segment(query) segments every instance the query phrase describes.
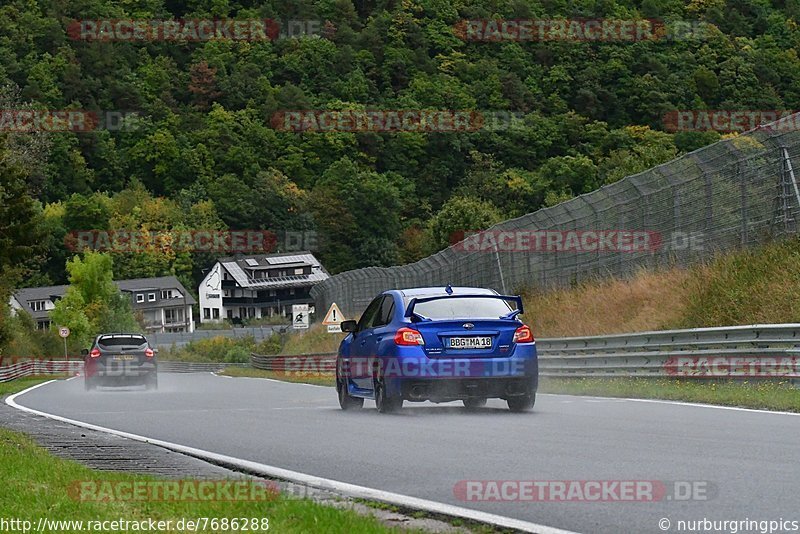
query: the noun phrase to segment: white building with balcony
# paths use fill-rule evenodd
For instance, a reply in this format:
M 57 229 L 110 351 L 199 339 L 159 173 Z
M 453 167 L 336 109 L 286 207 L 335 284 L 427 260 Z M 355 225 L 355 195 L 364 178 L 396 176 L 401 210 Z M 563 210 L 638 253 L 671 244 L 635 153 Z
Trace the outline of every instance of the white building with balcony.
M 204 323 L 228 320 L 234 323 L 239 323 L 247 319 L 279 316 L 288 317 L 294 304 L 314 304 L 309 292 L 314 285 L 328 278 L 329 274 L 311 252 L 294 252 L 277 254 L 262 254 L 220 258 L 208 272 L 198 288 L 200 304 L 200 321 Z

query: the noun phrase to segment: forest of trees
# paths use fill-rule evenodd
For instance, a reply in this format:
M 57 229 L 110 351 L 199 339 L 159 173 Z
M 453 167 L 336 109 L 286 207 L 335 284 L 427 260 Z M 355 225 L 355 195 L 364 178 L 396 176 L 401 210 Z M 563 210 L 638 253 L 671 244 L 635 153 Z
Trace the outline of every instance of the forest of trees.
M 331 273 L 359 267 L 410 262 L 446 246 L 453 231 L 480 228 L 584 193 L 720 139 L 714 132 L 667 132 L 661 119 L 667 111 L 689 109 L 800 109 L 800 0 L 578 0 L 358 0 L 5 0 L 0 7 L 0 107 L 137 112 L 136 122 L 121 131 L 59 132 L 44 135 L 0 131 L 0 262 L 6 288 L 67 282 L 65 236 L 75 230 L 261 229 L 317 231 L 320 258 Z M 707 32 L 701 39 L 604 43 L 556 42 L 464 42 L 453 29 L 461 19 L 539 17 L 655 18 L 706 22 Z M 452 133 L 298 133 L 275 130 L 269 119 L 280 110 L 367 109 L 507 111 L 521 114 L 521 123 L 510 129 Z M 317 20 L 323 29 L 321 36 L 258 41 L 126 42 L 76 40 L 67 33 L 72 21 L 84 19 L 232 19 Z M 188 287 L 194 287 L 211 260 L 208 254 L 163 251 L 114 255 L 115 278 L 177 274 Z

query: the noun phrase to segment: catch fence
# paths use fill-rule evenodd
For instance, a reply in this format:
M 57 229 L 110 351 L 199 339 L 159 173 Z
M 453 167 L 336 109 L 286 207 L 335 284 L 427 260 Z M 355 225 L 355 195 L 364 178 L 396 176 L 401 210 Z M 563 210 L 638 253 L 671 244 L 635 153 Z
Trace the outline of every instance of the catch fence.
M 387 268 L 371 267 L 340 273 L 316 285 L 311 292 L 318 309 L 326 309 L 335 301 L 347 318 L 357 317 L 372 298 L 385 289 L 453 285 L 488 287 L 509 294 L 533 286 L 541 288 L 562 287 L 596 277 L 627 277 L 644 267 L 683 266 L 708 258 L 719 251 L 752 246 L 795 233 L 800 212 L 800 194 L 794 170 L 800 166 L 800 133 L 776 123 L 724 140 L 560 204 L 504 222 L 415 263 Z M 626 246 L 605 246 L 624 241 Z

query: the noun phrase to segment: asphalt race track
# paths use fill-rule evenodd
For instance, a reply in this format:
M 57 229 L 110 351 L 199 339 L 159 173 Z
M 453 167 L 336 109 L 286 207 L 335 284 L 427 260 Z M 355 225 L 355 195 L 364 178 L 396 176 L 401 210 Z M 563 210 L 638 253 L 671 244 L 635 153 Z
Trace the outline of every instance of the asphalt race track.
M 15 398 L 19 405 L 89 423 L 321 477 L 468 508 L 582 533 L 663 532 L 658 521 L 669 518 L 672 532 L 678 532 L 678 520 L 800 520 L 800 501 L 795 488 L 800 478 L 800 416 L 654 402 L 540 394 L 533 413 L 511 414 L 502 401 L 490 401 L 486 408 L 470 414 L 458 404 L 408 404 L 398 415 L 379 415 L 369 400 L 362 411 L 346 412 L 339 410 L 334 389 L 258 379 L 220 377 L 209 374 L 160 374 L 160 391 L 150 393 L 138 388 L 108 388 L 86 393 L 81 379 L 54 382 Z M 695 487 L 706 489 L 706 500 L 661 499 L 655 502 L 599 502 L 467 501 L 457 498 L 453 487 L 461 481 L 667 481 L 700 481 Z

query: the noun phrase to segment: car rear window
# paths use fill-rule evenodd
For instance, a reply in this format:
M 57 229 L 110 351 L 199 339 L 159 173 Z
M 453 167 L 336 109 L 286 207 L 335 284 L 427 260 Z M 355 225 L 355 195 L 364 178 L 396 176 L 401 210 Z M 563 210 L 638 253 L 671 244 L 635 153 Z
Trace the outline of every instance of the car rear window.
M 142 336 L 105 336 L 107 337 L 102 337 L 98 340 L 98 344 L 108 347 L 121 346 L 140 346 L 146 344 L 146 339 Z
M 513 310 L 505 300 L 494 298 L 480 298 L 458 297 L 456 298 L 445 298 L 416 304 L 414 310 L 418 314 L 432 319 L 499 318 Z

